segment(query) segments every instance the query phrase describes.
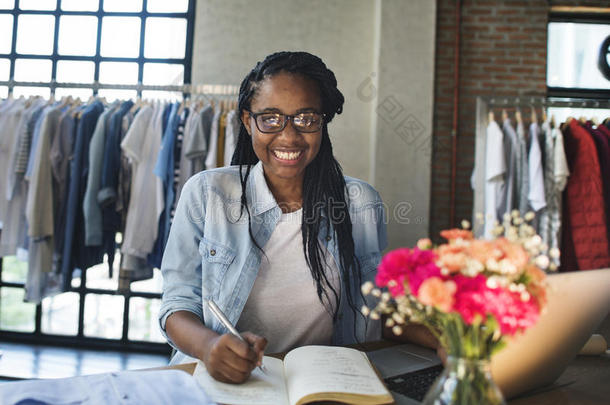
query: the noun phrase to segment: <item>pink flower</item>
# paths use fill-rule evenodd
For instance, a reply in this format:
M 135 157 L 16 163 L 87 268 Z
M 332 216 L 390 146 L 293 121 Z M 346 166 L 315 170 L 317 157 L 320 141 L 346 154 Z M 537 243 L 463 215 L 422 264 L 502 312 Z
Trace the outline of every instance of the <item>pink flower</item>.
M 410 290 L 416 295 L 422 282 L 429 277 L 440 276 L 440 269 L 434 264 L 435 255 L 433 251 L 427 250 L 400 248 L 386 254 L 378 267 L 376 278 L 376 284 L 381 287 L 387 286 L 393 297 L 404 294 L 404 283 L 407 282 Z M 389 282 L 394 280 L 395 284 Z
M 523 301 L 520 294 L 516 292 L 511 292 L 503 288 L 497 288 L 491 289 L 487 287 L 485 277 L 481 275 L 472 278 L 460 275 L 454 277 L 457 287 L 455 297 L 454 310 L 459 313 L 467 324 L 472 324 L 476 317 L 484 319 L 488 314 L 494 316 L 499 325 L 501 334 L 512 335 L 533 325 L 537 321 L 540 311 L 537 301 L 533 298 Z
M 449 312 L 452 308 L 454 300 L 454 294 L 456 290 L 456 284 L 452 280 L 444 281 L 438 277 L 432 277 L 423 281 L 420 287 L 419 286 L 418 297 L 419 301 L 425 305 L 433 306 L 444 312 Z

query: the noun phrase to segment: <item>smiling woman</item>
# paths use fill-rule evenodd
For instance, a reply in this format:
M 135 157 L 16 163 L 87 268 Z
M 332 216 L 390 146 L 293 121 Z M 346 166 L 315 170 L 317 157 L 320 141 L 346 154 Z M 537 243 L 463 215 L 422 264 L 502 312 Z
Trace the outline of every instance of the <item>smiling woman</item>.
M 221 381 L 244 382 L 260 360 L 264 351 L 274 353 L 309 344 L 347 344 L 380 338 L 380 324 L 368 321 L 358 311 L 365 302 L 359 287 L 363 281 L 372 279 L 382 251 L 387 245 L 383 206 L 378 193 L 366 182 L 345 176 L 333 154 L 327 126 L 335 115 L 341 113 L 344 100 L 333 72 L 317 57 L 305 52 L 277 52 L 258 63 L 241 83 L 238 106 L 241 125 L 231 167 L 204 171 L 195 176 L 183 187 L 161 267 L 165 283 L 159 321 L 171 344 L 179 350 L 172 362 L 188 361 L 187 355 L 201 359 L 212 376 Z M 246 343 L 229 334 L 203 303 L 211 298 L 244 335 Z M 239 201 L 241 207 L 239 219 L 230 218 L 226 208 Z

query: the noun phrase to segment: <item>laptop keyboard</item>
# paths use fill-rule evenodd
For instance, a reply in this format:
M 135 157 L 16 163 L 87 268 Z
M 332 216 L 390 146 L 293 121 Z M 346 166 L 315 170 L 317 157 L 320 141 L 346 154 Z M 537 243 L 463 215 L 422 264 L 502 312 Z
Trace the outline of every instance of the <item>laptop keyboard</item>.
M 442 364 L 430 367 L 387 378 L 384 380 L 390 390 L 401 394 L 418 401 L 422 401 L 427 392 L 437 378 L 442 373 L 444 366 Z

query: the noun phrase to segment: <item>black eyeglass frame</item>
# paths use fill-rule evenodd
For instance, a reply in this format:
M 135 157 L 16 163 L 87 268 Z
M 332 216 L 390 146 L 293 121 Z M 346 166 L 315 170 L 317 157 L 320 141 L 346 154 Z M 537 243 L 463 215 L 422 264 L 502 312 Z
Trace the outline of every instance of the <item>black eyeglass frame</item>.
M 249 113 L 250 117 L 254 118 L 255 124 L 258 130 L 262 133 L 269 134 L 282 132 L 286 127 L 290 120 L 296 131 L 303 133 L 313 133 L 317 132 L 321 130 L 325 122 L 326 114 L 315 111 L 302 112 L 300 113 L 290 115 L 271 111 L 266 111 L 255 113 L 249 110 L 245 110 Z M 320 123 L 318 127 L 314 130 L 310 131 L 305 131 L 301 129 L 294 125 L 294 117 L 304 114 L 309 114 L 311 113 L 316 114 L 320 116 Z M 270 131 L 262 130 L 259 125 L 257 117 L 265 114 L 275 114 L 284 117 L 282 126 L 276 130 Z

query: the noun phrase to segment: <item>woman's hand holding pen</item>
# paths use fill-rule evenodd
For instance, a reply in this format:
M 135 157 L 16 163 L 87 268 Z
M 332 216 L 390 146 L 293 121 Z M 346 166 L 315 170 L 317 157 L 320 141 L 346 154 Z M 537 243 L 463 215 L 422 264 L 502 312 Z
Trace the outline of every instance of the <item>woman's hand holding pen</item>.
M 240 339 L 230 333 L 216 336 L 217 337 L 207 340 L 203 358 L 201 359 L 205 364 L 210 375 L 216 380 L 229 383 L 242 383 L 248 379 L 252 370 L 256 367 L 262 364 L 262 357 L 268 341 L 264 338 L 249 332 L 245 332 L 241 334 L 246 342 L 241 341 Z

